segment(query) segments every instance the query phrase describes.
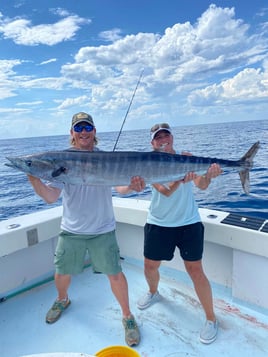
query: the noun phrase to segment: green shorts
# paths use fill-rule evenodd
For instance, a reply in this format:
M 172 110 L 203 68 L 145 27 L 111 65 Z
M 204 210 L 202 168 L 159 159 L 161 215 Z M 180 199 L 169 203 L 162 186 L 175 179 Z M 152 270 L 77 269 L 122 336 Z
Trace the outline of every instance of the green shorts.
M 64 231 L 59 234 L 59 237 L 55 253 L 54 262 L 57 274 L 77 274 L 83 271 L 85 264 L 85 259 L 88 253 L 93 270 L 93 271 L 103 273 L 109 275 L 115 275 L 122 271 L 118 244 L 116 239 L 115 230 L 107 233 L 95 235 L 82 235 L 74 234 Z

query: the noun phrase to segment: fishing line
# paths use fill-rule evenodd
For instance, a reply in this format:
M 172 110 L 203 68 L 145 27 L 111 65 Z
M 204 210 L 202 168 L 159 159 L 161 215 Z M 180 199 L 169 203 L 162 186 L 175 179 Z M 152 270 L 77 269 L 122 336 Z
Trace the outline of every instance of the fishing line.
M 118 135 L 114 146 L 113 151 L 115 151 L 116 147 L 118 142 L 124 125 L 129 112 L 131 106 L 136 93 L 138 87 L 142 77 L 144 70 L 143 68 L 142 70 L 137 83 L 134 91 L 130 102 L 126 113 L 123 121 Z

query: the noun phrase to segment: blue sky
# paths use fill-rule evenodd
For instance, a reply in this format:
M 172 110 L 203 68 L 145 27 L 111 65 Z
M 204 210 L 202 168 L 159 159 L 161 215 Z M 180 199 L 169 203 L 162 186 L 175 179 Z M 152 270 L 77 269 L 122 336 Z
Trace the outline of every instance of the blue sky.
M 124 130 L 150 128 L 154 123 L 166 121 L 174 126 L 246 120 L 268 119 L 268 0 L 211 1 L 201 0 L 134 0 L 48 0 L 44 1 L 24 0 L 2 0 L 0 4 L 0 138 L 69 134 L 71 116 L 78 111 L 88 111 L 94 118 L 98 131 L 119 131 L 141 73 L 143 74 L 125 123 Z

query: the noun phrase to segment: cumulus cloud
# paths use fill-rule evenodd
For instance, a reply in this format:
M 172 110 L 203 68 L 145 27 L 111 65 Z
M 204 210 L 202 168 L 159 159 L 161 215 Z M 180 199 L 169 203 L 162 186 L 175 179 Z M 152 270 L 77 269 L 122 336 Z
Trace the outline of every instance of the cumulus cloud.
M 77 63 L 89 63 L 96 64 L 106 66 L 111 66 L 134 65 L 138 60 L 139 64 L 142 61 L 143 55 L 147 55 L 151 53 L 151 49 L 155 44 L 159 36 L 154 34 L 140 33 L 136 35 L 128 35 L 110 45 L 104 46 L 95 47 L 91 46 L 81 48 L 74 58 Z M 67 65 L 65 68 L 68 69 Z
M 141 116 L 143 112 L 152 118 L 160 116 L 175 117 L 178 112 L 187 116 L 195 110 L 201 113 L 202 106 L 207 108 L 220 107 L 243 102 L 265 101 L 267 97 L 268 73 L 268 56 L 267 29 L 264 25 L 251 29 L 249 25 L 236 17 L 235 8 L 223 8 L 212 5 L 194 22 L 177 23 L 166 29 L 163 34 L 149 33 L 140 33 L 123 36 L 120 29 L 112 29 L 100 33 L 98 37 L 110 42 L 104 45 L 81 47 L 74 55 L 69 63 L 63 64 L 58 77 L 30 78 L 22 78 L 15 76 L 13 67 L 18 66 L 19 62 L 9 62 L 4 65 L 5 70 L 0 68 L 0 76 L 5 73 L 4 79 L 8 89 L 0 91 L 0 96 L 14 95 L 14 88 L 60 90 L 77 89 L 78 96 L 68 94 L 62 99 L 57 95 L 57 110 L 62 111 L 71 108 L 89 105 L 107 118 L 120 110 L 126 109 L 138 79 L 140 72 L 144 68 L 144 74 L 131 112 Z M 0 16 L 0 30 L 5 38 L 10 38 L 19 43 L 31 45 L 44 43 L 50 45 L 73 38 L 81 25 L 87 21 L 69 13 L 57 8 L 54 12 L 64 18 L 52 25 L 33 26 L 27 19 L 5 19 Z M 57 60 L 52 58 L 39 63 L 44 65 Z M 86 95 L 81 95 L 81 90 L 85 91 Z
M 223 72 L 231 71 L 236 67 L 259 61 L 261 55 L 267 55 L 267 42 L 259 37 L 257 43 L 255 36 L 249 36 L 248 31 L 249 26 L 239 19 L 235 19 L 235 13 L 233 8 L 218 8 L 212 4 L 193 26 L 189 23 L 175 24 L 172 28 L 167 28 L 163 36 L 147 33 L 139 33 L 135 35 L 128 35 L 109 45 L 96 47 L 90 46 L 81 48 L 75 56 L 75 63 L 64 65 L 61 72 L 65 75 L 74 75 L 75 69 L 79 72 L 79 76 L 83 75 L 83 69 L 87 81 L 93 74 L 93 80 L 106 69 L 112 68 L 115 75 L 124 71 L 130 71 L 129 65 L 135 69 L 145 67 L 147 71 L 155 74 L 155 80 L 165 81 L 169 80 L 175 82 L 181 81 L 188 77 L 195 79 L 197 73 L 202 77 L 213 70 Z M 160 74 L 159 78 L 156 73 Z
M 251 106 L 253 101 L 254 102 L 261 100 L 267 101 L 268 95 L 268 72 L 262 71 L 261 69 L 247 68 L 231 78 L 222 82 L 219 84 L 214 84 L 202 89 L 194 91 L 189 95 L 188 100 L 190 104 L 194 106 L 215 105 L 221 105 L 228 102 L 230 104 L 240 102 L 244 102 Z
M 221 95 L 222 91 L 226 92 L 223 84 L 209 84 L 217 76 L 218 82 L 224 81 L 227 73 L 237 74 L 238 69 L 246 71 L 240 77 L 247 75 L 256 76 L 256 82 L 259 78 L 258 71 L 244 68 L 258 66 L 267 56 L 267 38 L 260 33 L 255 35 L 249 33 L 249 25 L 240 19 L 235 18 L 235 8 L 222 8 L 211 5 L 197 20 L 194 24 L 187 22 L 182 24 L 178 23 L 171 27 L 166 29 L 163 35 L 148 33 L 139 33 L 135 35 L 128 35 L 108 45 L 82 47 L 74 57 L 75 62 L 62 66 L 62 75 L 70 80 L 83 81 L 95 88 L 97 81 L 101 81 L 103 88 L 108 87 L 123 96 L 128 85 L 136 80 L 141 68 L 145 68 L 143 82 L 145 83 L 144 87 L 151 97 L 170 96 L 169 100 L 177 101 L 178 93 L 184 92 L 189 95 L 188 102 L 192 104 L 207 101 L 209 96 L 213 96 L 215 103 L 217 97 Z M 237 81 L 239 77 L 234 77 L 233 82 Z M 260 85 L 259 91 L 265 88 Z M 254 88 L 247 90 L 255 92 Z

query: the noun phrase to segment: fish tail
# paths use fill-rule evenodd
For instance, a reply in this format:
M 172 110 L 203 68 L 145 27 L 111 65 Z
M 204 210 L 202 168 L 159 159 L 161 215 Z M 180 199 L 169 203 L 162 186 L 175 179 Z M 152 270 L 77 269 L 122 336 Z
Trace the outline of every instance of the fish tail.
M 239 174 L 242 186 L 244 191 L 247 195 L 249 194 L 250 182 L 249 172 L 253 165 L 253 160 L 257 152 L 260 147 L 260 142 L 258 141 L 259 142 L 254 143 L 250 149 L 247 152 L 240 160 L 240 161 L 244 167 L 244 169 L 239 172 Z

